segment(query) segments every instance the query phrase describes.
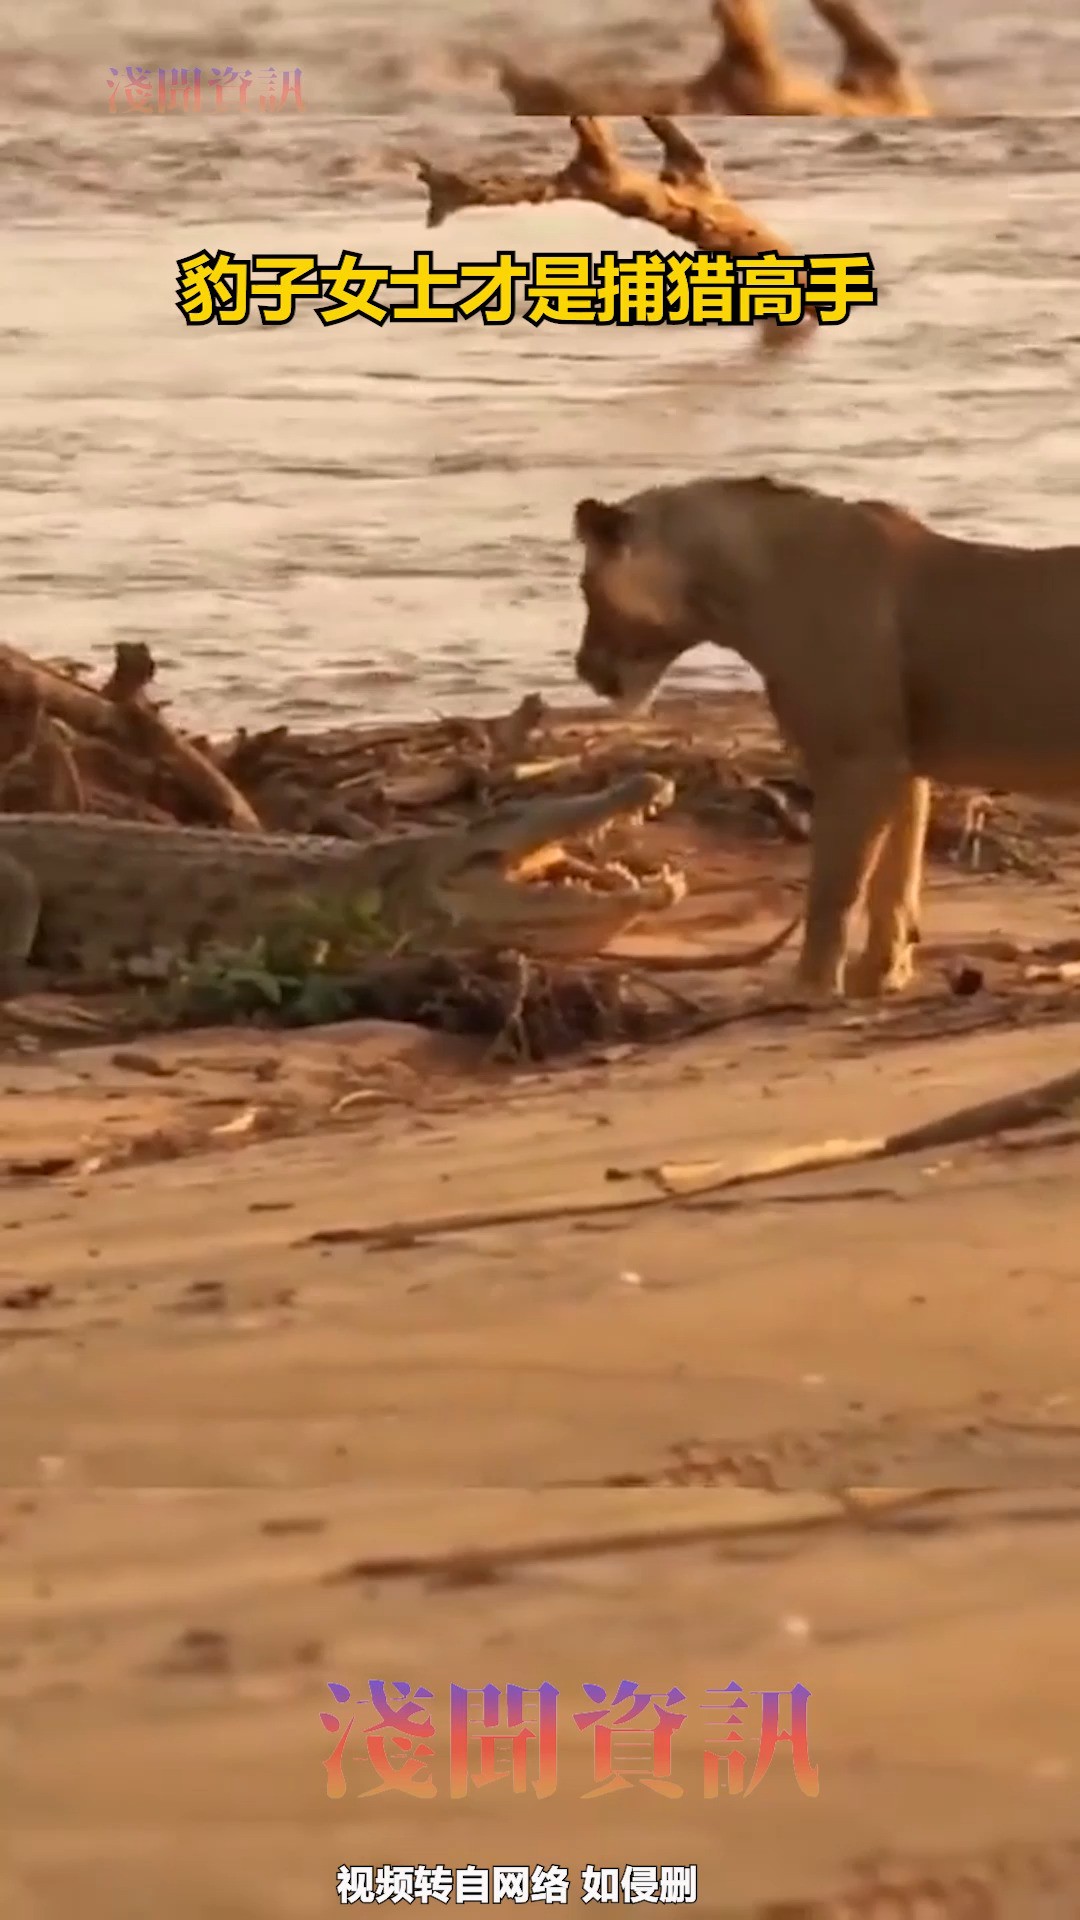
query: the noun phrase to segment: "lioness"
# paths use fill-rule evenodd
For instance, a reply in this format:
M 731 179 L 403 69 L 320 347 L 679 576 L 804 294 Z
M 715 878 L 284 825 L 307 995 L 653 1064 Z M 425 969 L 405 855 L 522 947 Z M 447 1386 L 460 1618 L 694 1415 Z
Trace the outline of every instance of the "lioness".
M 588 610 L 575 670 L 593 690 L 629 711 L 646 705 L 674 659 L 706 640 L 736 651 L 760 674 L 777 725 L 804 762 L 814 793 L 810 882 L 798 981 L 811 999 L 849 992 L 871 996 L 905 986 L 912 976 L 931 781 L 1036 794 L 1080 790 L 1080 546 L 1029 550 L 947 537 L 887 503 L 842 500 L 810 488 L 757 479 L 698 481 L 646 490 L 614 505 L 587 498 L 575 507 L 574 532 L 585 548 L 581 584 Z M 866 950 L 847 968 L 851 917 L 865 897 L 868 919 Z

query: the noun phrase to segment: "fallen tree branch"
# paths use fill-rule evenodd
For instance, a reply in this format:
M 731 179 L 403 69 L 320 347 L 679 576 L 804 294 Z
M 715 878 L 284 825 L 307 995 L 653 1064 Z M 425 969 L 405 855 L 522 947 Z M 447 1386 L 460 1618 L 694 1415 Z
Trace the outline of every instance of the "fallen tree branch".
M 648 1170 L 662 1192 L 672 1197 L 686 1198 L 792 1174 L 823 1171 L 843 1166 L 915 1154 L 940 1147 L 972 1143 L 1008 1131 L 1027 1129 L 1074 1114 L 1080 1098 L 1080 1072 L 1075 1071 L 987 1100 L 951 1110 L 926 1123 L 881 1136 L 827 1141 L 781 1150 L 737 1169 L 728 1161 L 660 1165 Z
M 840 41 L 841 61 L 832 84 L 788 62 L 775 45 L 764 0 L 711 0 L 710 12 L 721 41 L 718 53 L 702 72 L 684 80 L 638 81 L 600 77 L 576 81 L 526 69 L 504 56 L 497 65 L 498 84 L 517 115 L 558 115 L 584 112 L 607 115 L 722 113 L 747 116 L 926 117 L 930 110 L 924 91 L 895 41 L 864 12 L 858 0 L 809 0 L 814 11 Z
M 835 102 L 826 109 L 830 114 L 879 117 L 928 118 L 932 111 L 927 95 L 898 45 L 854 0 L 809 0 L 816 13 L 841 41 L 842 57 L 835 83 Z M 765 111 L 781 111 L 774 107 Z
M 129 739 L 141 751 L 168 771 L 209 822 L 239 831 L 259 832 L 262 824 L 254 809 L 225 773 L 189 740 L 177 734 L 144 695 L 156 669 L 149 650 L 141 642 L 117 643 L 114 670 L 103 691 L 103 697 L 122 713 Z
M 0 664 L 5 670 L 2 701 L 23 697 L 20 688 L 33 689 L 47 712 L 61 719 L 76 731 L 105 738 L 122 747 L 126 744 L 126 735 L 122 716 L 111 703 L 95 690 L 68 676 L 36 661 L 11 646 L 0 644 Z
M 33 754 L 49 778 L 38 785 L 54 810 L 83 811 L 86 804 L 75 759 L 68 753 L 66 767 L 62 764 L 65 744 L 56 723 L 116 750 L 126 758 L 137 753 L 159 770 L 186 796 L 199 820 L 248 832 L 262 829 L 257 813 L 223 771 L 190 740 L 178 735 L 145 696 L 154 672 L 153 658 L 142 643 L 118 643 L 112 676 L 100 692 L 37 662 L 11 646 L 0 646 L 0 730 L 23 726 L 26 735 L 17 752 L 24 763 Z
M 15 793 L 17 808 L 19 787 L 25 783 L 35 796 L 41 795 L 49 811 L 78 813 L 86 810 L 86 795 L 70 743 L 70 730 L 47 713 L 38 686 L 7 663 L 0 660 L 0 807 L 6 803 L 9 793 Z
M 648 113 L 641 118 L 662 149 L 663 163 L 655 176 L 629 164 L 620 155 L 613 132 L 604 120 L 590 115 L 570 115 L 577 150 L 566 165 L 554 173 L 507 174 L 462 172 L 438 167 L 418 157 L 418 175 L 429 192 L 428 228 L 438 227 L 455 212 L 471 207 L 547 204 L 564 199 L 591 202 L 628 219 L 648 221 L 706 254 L 724 253 L 735 260 L 770 253 L 791 257 L 790 246 L 731 198 L 714 175 L 702 150 L 672 119 Z M 759 323 L 761 342 L 775 346 L 805 335 L 813 314 L 807 312 L 795 325 L 782 325 L 770 318 Z
M 322 1575 L 323 1585 L 337 1585 L 355 1580 L 421 1577 L 444 1584 L 479 1584 L 512 1567 L 559 1562 L 607 1554 L 651 1551 L 728 1541 L 794 1536 L 847 1526 L 881 1526 L 939 1503 L 956 1504 L 966 1499 L 973 1489 L 934 1487 L 877 1489 L 856 1487 L 828 1489 L 804 1501 L 800 1495 L 765 1496 L 753 1518 L 683 1521 L 678 1518 L 656 1527 L 631 1527 L 607 1533 L 593 1531 L 511 1543 L 488 1543 L 444 1552 L 356 1558 Z
M 447 1211 L 372 1225 L 317 1230 L 295 1244 L 302 1246 L 324 1243 L 366 1244 L 386 1248 L 488 1228 L 651 1210 L 666 1205 L 694 1209 L 696 1201 L 789 1177 L 912 1155 L 947 1146 L 970 1144 L 1073 1115 L 1080 1100 L 1080 1071 L 1073 1072 L 985 1101 L 950 1110 L 923 1124 L 882 1136 L 827 1140 L 779 1150 L 744 1161 L 668 1163 L 637 1168 L 609 1168 L 605 1176 L 610 1190 L 593 1198 L 569 1199 L 543 1196 L 531 1203 Z M 710 1203 L 738 1207 L 742 1197 Z M 633 1192 L 620 1191 L 623 1182 L 635 1182 Z

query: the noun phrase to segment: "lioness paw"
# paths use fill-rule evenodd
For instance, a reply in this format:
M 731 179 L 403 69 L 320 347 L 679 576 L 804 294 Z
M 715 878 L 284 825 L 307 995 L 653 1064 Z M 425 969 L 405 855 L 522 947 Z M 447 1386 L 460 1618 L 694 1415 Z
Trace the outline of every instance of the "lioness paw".
M 849 993 L 856 998 L 873 999 L 903 991 L 911 984 L 915 971 L 914 953 L 911 947 L 905 947 L 890 957 L 883 958 L 873 954 L 862 954 L 852 961 L 848 970 L 847 985 Z

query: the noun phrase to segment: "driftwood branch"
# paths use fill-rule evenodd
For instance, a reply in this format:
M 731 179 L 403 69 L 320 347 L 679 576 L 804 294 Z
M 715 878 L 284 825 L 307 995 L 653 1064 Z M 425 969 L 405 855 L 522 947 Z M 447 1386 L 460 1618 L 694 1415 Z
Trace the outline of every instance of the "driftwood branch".
M 95 690 L 7 645 L 0 645 L 0 667 L 4 669 L 0 703 L 5 709 L 16 702 L 29 701 L 31 692 L 36 695 L 47 712 L 58 717 L 75 730 L 112 741 L 120 746 L 124 744 L 123 720 L 111 703 Z
M 114 670 L 102 693 L 122 713 L 131 743 L 170 774 L 208 821 L 240 831 L 259 832 L 262 824 L 249 802 L 221 769 L 191 741 L 170 728 L 159 711 L 145 696 L 156 669 L 150 651 L 141 643 L 117 643 Z
M 662 165 L 655 176 L 629 164 L 620 155 L 612 129 L 603 119 L 575 114 L 569 118 L 577 148 L 569 162 L 557 172 L 518 174 L 459 172 L 418 160 L 418 174 L 429 193 L 428 227 L 437 227 L 454 213 L 466 208 L 549 203 L 561 200 L 589 201 L 626 218 L 647 221 L 705 253 L 723 253 L 738 259 L 771 252 L 791 257 L 791 249 L 782 238 L 733 200 L 716 178 L 703 151 L 675 122 L 664 116 L 648 114 L 641 118 L 662 149 Z M 761 343 L 774 347 L 805 336 L 812 314 L 795 324 L 781 325 L 769 318 L 758 324 Z
M 840 42 L 840 64 L 832 84 L 788 62 L 774 41 L 765 0 L 710 0 L 710 12 L 720 39 L 718 54 L 700 73 L 681 80 L 639 81 L 599 76 L 577 80 L 531 71 L 504 57 L 497 66 L 498 83 L 517 115 L 558 115 L 580 113 L 611 115 L 714 113 L 761 116 L 925 117 L 930 111 L 924 91 L 898 45 L 864 9 L 860 0 L 808 0 L 816 14 Z
M 13 647 L 0 646 L 0 753 L 6 782 L 21 769 L 35 769 L 37 791 L 60 810 L 84 810 L 87 804 L 76 761 L 66 739 L 80 735 L 123 756 L 138 756 L 155 766 L 186 798 L 196 819 L 242 831 L 259 831 L 261 822 L 251 805 L 220 768 L 190 740 L 175 732 L 145 695 L 154 672 L 153 658 L 141 643 L 119 643 L 112 676 L 100 692 L 33 660 Z
M 47 713 L 40 690 L 31 679 L 0 661 L 0 807 L 5 806 L 8 793 L 19 788 L 20 782 L 28 783 L 48 811 L 79 812 L 86 811 L 86 797 L 70 742 L 70 730 Z

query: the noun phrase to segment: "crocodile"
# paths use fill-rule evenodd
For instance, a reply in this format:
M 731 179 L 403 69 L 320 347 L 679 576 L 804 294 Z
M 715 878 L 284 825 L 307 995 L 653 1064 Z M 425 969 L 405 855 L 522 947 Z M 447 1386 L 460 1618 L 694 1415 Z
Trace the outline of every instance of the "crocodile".
M 0 979 L 6 992 L 17 991 L 38 968 L 50 975 L 111 978 L 126 972 L 146 977 L 210 948 L 246 949 L 305 904 L 332 910 L 370 899 L 381 930 L 415 950 L 515 948 L 539 957 L 594 953 L 637 920 L 673 905 L 686 892 L 684 875 L 667 865 L 641 876 L 593 851 L 566 852 L 565 841 L 590 844 L 616 823 L 637 822 L 670 806 L 675 792 L 669 779 L 640 771 L 593 793 L 535 799 L 460 825 L 362 842 L 344 838 L 151 824 L 90 814 L 0 813 Z

